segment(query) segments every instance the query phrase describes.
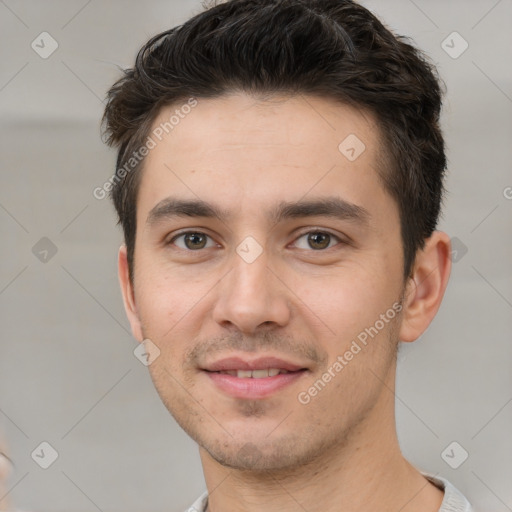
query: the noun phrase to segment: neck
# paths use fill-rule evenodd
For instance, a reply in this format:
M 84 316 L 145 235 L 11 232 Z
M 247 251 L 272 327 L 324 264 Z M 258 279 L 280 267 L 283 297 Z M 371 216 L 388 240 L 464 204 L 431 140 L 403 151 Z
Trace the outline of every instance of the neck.
M 444 493 L 423 477 L 420 472 L 404 459 L 399 448 L 394 417 L 394 382 L 390 382 L 383 388 L 382 395 L 374 407 L 338 445 L 329 447 L 310 464 L 279 471 L 256 472 L 227 468 L 218 463 L 201 447 L 200 452 L 207 486 L 209 491 L 208 512 L 224 512 L 230 510 L 253 512 L 264 510 L 268 512 L 284 512 L 302 510 L 310 512 L 366 512 L 370 510 L 412 512 L 438 512 Z M 394 381 L 394 374 L 392 370 L 390 380 Z

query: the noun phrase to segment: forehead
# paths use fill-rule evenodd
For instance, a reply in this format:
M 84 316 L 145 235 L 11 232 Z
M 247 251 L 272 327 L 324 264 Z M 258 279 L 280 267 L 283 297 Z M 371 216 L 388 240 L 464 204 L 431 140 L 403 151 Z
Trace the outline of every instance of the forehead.
M 378 178 L 378 166 L 382 163 L 378 126 L 373 115 L 367 111 L 331 100 L 312 96 L 275 96 L 270 99 L 262 100 L 243 94 L 233 94 L 214 99 L 198 99 L 194 107 L 186 101 L 162 109 L 153 124 L 150 134 L 154 144 L 144 163 L 139 193 L 140 215 L 146 217 L 150 209 L 168 195 L 179 195 L 192 199 L 217 199 L 217 204 L 230 205 L 236 210 L 256 210 L 266 203 L 282 200 L 297 200 L 309 194 L 318 195 L 337 192 L 346 200 L 355 203 L 368 202 L 368 195 L 384 199 L 382 187 Z
M 194 158 L 203 153 L 229 148 L 233 150 L 237 144 L 243 144 L 245 150 L 250 145 L 295 146 L 298 155 L 305 153 L 316 159 L 319 155 L 313 155 L 309 150 L 313 147 L 339 157 L 339 145 L 346 136 L 351 134 L 365 140 L 366 147 L 371 153 L 378 149 L 378 126 L 372 113 L 362 108 L 315 96 L 275 96 L 265 99 L 260 99 L 241 93 L 227 95 L 213 99 L 198 99 L 195 107 L 188 107 L 189 102 L 178 103 L 161 109 L 152 126 L 152 133 L 156 141 L 183 149 L 176 157 L 184 156 L 184 150 L 193 150 Z

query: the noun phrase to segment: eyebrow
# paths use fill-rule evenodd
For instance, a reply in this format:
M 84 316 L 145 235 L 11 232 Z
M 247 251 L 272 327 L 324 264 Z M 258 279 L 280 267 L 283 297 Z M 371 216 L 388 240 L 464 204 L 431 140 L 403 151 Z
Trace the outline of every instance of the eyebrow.
M 371 218 L 369 211 L 363 207 L 347 201 L 339 197 L 328 197 L 316 199 L 293 202 L 280 201 L 266 216 L 271 222 L 278 223 L 288 219 L 302 218 L 319 216 L 330 217 L 367 226 Z M 147 226 L 151 226 L 165 220 L 170 220 L 177 217 L 204 218 L 215 218 L 224 223 L 232 217 L 232 213 L 213 204 L 199 199 L 195 200 L 188 200 L 172 197 L 168 197 L 159 202 L 149 213 L 146 222 Z

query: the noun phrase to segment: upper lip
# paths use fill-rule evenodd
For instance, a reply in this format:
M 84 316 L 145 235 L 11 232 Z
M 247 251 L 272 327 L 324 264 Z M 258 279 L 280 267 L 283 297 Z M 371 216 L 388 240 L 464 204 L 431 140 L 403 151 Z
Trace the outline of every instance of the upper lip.
M 215 361 L 207 365 L 202 369 L 213 372 L 218 371 L 241 370 L 260 370 L 272 368 L 273 369 L 280 369 L 290 371 L 295 371 L 307 368 L 284 360 L 277 357 L 261 357 L 256 359 L 250 360 L 237 357 L 230 357 Z

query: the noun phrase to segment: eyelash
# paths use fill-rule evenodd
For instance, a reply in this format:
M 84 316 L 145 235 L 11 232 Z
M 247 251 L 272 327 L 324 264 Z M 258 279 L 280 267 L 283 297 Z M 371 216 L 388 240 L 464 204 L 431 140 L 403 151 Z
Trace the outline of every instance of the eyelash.
M 311 234 L 326 234 L 333 238 L 338 242 L 335 246 L 317 250 L 313 249 L 300 249 L 310 252 L 324 252 L 335 247 L 339 245 L 349 245 L 349 242 L 343 240 L 338 236 L 327 230 L 314 229 L 300 233 L 294 241 L 296 241 L 305 236 Z M 211 239 L 213 239 L 209 235 L 203 232 L 199 231 L 185 231 L 174 236 L 166 245 L 173 245 L 176 240 L 182 237 L 190 234 L 194 234 L 203 235 Z M 186 249 L 179 247 L 180 250 L 192 253 L 196 252 L 198 253 L 204 250 L 209 248 L 207 247 L 200 249 L 196 250 Z

